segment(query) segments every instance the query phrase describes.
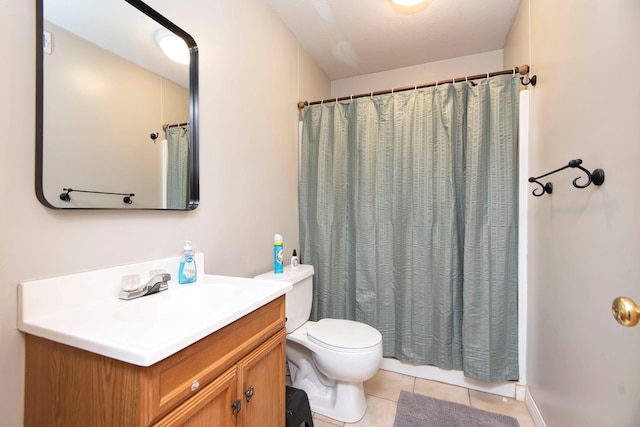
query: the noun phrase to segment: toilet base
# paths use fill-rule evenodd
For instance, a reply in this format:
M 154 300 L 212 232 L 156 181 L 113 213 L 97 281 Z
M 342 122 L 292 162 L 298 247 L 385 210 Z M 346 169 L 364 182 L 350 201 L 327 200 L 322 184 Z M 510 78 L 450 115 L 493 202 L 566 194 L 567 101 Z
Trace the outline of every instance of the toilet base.
M 359 421 L 364 415 L 367 409 L 366 397 L 364 392 L 363 383 L 337 383 L 330 395 L 315 395 L 310 397 L 310 404 L 312 411 L 341 422 L 350 423 Z
M 364 416 L 367 406 L 363 382 L 356 382 L 336 381 L 325 376 L 306 358 L 295 357 L 296 361 L 289 359 L 289 364 L 292 386 L 304 390 L 309 398 L 309 403 L 312 411 L 336 420 L 347 423 L 356 422 Z M 289 357 L 296 352 L 292 347 L 300 347 L 288 344 L 287 352 Z

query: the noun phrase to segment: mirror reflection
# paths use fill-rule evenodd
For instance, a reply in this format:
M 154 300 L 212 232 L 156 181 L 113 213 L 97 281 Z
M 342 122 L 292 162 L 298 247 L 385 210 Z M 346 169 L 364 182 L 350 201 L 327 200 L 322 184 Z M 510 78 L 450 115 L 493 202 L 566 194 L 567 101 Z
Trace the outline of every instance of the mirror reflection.
M 198 203 L 197 142 L 197 48 L 189 35 L 137 0 L 41 0 L 42 7 L 43 50 L 41 60 L 41 115 L 38 128 L 41 138 L 37 145 L 37 157 L 40 168 L 36 183 L 38 199 L 51 208 L 194 209 Z M 160 45 L 176 36 L 182 57 L 172 61 L 161 49 Z

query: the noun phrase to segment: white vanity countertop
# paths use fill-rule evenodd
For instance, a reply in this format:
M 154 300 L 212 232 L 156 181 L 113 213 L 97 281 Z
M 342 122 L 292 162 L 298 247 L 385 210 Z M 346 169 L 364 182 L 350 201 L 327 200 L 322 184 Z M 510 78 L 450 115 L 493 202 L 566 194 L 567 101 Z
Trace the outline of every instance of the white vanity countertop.
M 20 283 L 18 289 L 18 328 L 24 332 L 140 366 L 149 366 L 183 349 L 286 293 L 292 286 L 290 282 L 261 280 L 203 274 L 199 273 L 197 283 L 181 286 L 172 271 L 179 258 L 59 277 Z M 168 290 L 128 301 L 119 299 L 120 278 L 137 270 L 141 273 L 161 267 L 156 263 L 163 261 L 172 275 Z M 196 257 L 203 263 L 203 256 Z

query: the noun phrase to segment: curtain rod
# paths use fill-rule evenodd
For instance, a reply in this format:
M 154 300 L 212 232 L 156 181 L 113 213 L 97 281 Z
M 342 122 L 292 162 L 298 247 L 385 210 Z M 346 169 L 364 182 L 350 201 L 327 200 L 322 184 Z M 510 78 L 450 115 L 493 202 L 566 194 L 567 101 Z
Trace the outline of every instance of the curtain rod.
M 176 127 L 186 126 L 189 125 L 189 122 L 183 122 L 185 123 L 173 124 L 164 124 L 162 125 L 162 129 L 165 130 L 169 128 Z
M 336 102 L 371 96 L 386 94 L 435 86 L 442 84 L 481 79 L 500 75 L 520 73 L 522 76 L 529 74 L 530 68 L 527 64 L 522 65 L 522 66 L 511 69 L 470 76 L 461 77 L 445 80 L 411 86 L 396 88 L 355 95 L 309 102 L 307 101 L 302 101 L 298 102 L 298 108 L 301 109 L 308 105 L 312 105 L 321 104 L 325 102 Z M 532 76 L 526 83 L 523 77 L 520 78 L 523 85 L 532 84 L 534 87 L 536 83 L 536 76 Z

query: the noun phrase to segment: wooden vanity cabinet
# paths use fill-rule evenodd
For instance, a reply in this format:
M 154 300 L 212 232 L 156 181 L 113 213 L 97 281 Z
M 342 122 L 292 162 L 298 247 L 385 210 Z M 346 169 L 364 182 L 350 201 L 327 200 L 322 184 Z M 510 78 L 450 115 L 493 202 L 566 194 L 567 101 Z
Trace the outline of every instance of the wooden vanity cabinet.
M 284 295 L 275 300 L 167 358 L 149 367 L 141 367 L 31 335 L 26 334 L 25 415 L 25 426 L 158 426 L 265 426 L 282 427 L 285 420 L 285 314 Z

